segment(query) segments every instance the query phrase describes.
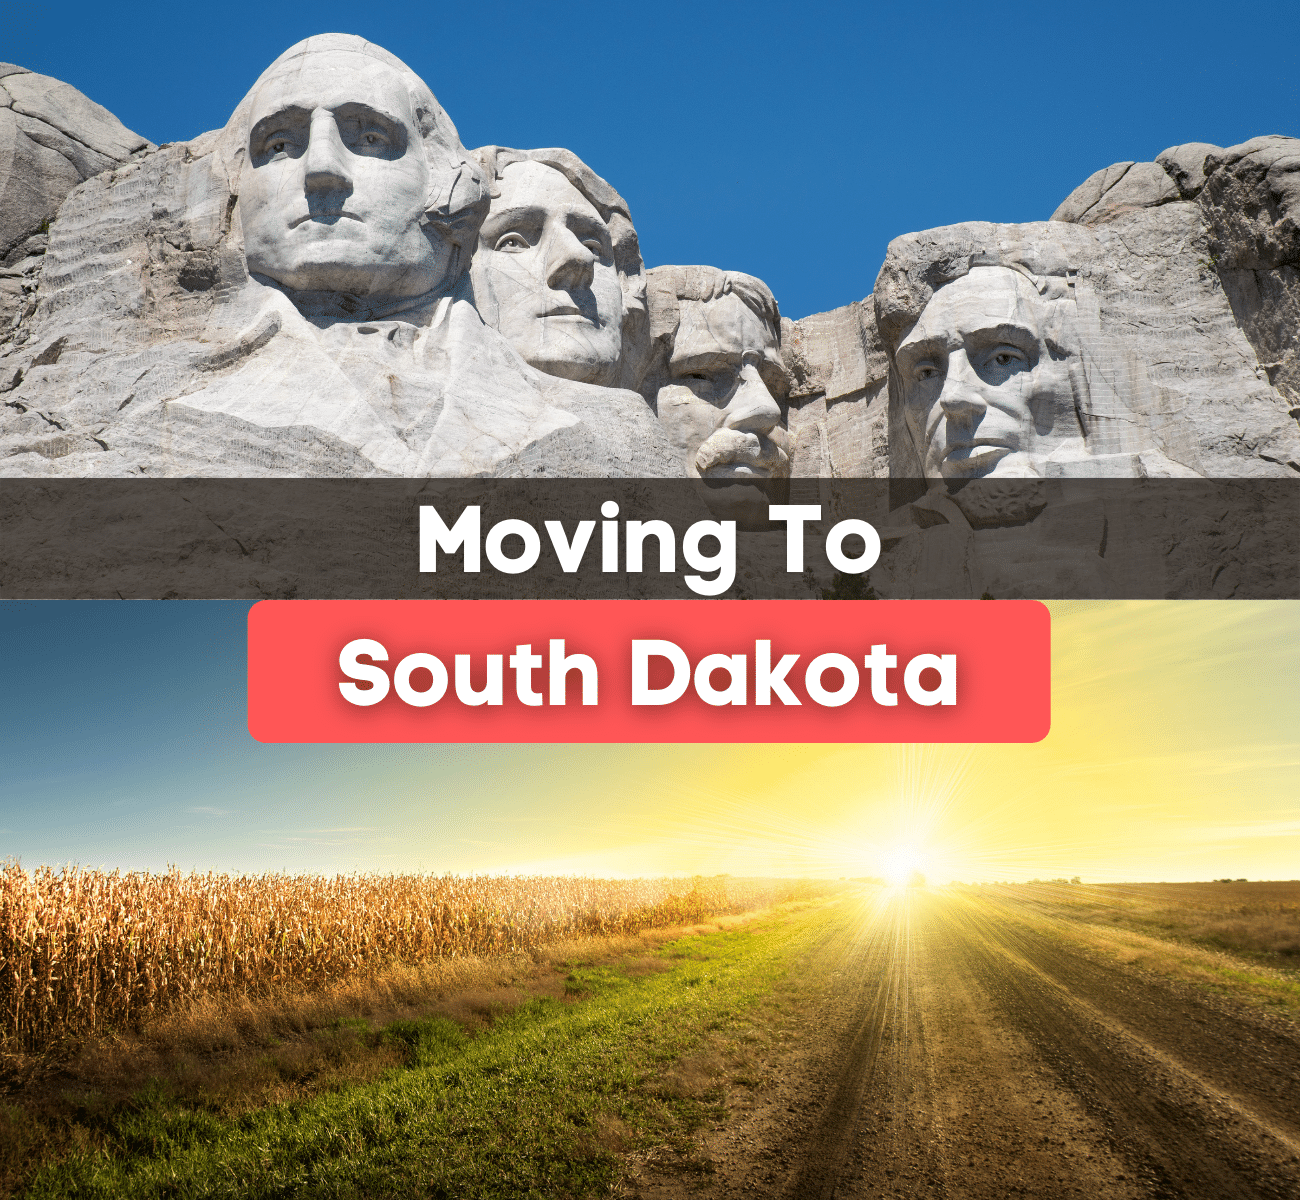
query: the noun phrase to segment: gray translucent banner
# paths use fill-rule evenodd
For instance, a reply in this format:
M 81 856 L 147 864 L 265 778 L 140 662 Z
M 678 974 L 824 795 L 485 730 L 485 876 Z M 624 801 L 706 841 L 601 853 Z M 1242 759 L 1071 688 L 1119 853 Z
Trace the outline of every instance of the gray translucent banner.
M 697 597 L 716 594 L 734 598 L 1300 598 L 1300 480 L 1113 480 L 975 481 L 955 490 L 926 491 L 925 481 L 801 480 L 720 488 L 686 480 L 53 480 L 0 480 L 0 596 L 7 598 L 432 598 Z M 466 573 L 463 550 L 437 552 L 437 571 L 420 570 L 420 510 L 428 507 L 448 529 L 476 505 L 480 570 Z M 536 533 L 537 561 L 524 572 L 498 568 L 528 551 L 528 538 L 500 530 L 491 554 L 492 529 L 503 521 L 525 522 Z M 767 521 L 768 503 L 792 506 L 805 518 L 799 537 L 790 523 Z M 640 570 L 629 570 L 629 534 L 642 545 Z M 728 551 L 729 532 L 704 523 L 736 522 L 733 554 Z

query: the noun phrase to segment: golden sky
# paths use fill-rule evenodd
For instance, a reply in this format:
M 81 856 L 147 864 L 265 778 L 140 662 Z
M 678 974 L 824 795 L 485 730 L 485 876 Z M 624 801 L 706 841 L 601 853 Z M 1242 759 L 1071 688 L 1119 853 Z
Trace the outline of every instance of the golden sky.
M 526 787 L 534 814 L 551 814 L 521 855 L 502 843 L 494 869 L 596 873 L 880 874 L 910 854 L 933 881 L 1082 875 L 1089 881 L 1300 877 L 1300 603 L 1138 601 L 1053 603 L 1053 726 L 1039 744 L 963 746 L 689 746 L 538 748 Z
M 1081 877 L 1087 881 L 1300 878 L 1300 602 L 1134 601 L 1053 604 L 1053 729 L 1041 743 L 967 746 L 648 745 L 644 746 L 268 745 L 254 742 L 245 729 L 244 604 L 71 602 L 6 605 L 0 681 L 21 706 L 8 731 L 0 793 L 0 852 L 34 863 L 157 869 L 495 873 L 877 875 L 913 856 L 930 881 Z

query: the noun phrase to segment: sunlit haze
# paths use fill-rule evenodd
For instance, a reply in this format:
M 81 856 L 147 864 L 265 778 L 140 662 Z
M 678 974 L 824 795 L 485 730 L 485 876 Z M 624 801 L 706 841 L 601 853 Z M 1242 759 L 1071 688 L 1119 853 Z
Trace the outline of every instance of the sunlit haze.
M 1053 604 L 1053 726 L 1039 744 L 959 746 L 280 746 L 256 744 L 244 729 L 244 620 L 248 605 L 230 602 L 4 602 L 2 682 L 10 703 L 0 807 L 0 849 L 28 864 L 76 861 L 89 866 L 244 870 L 574 873 L 607 876 L 686 874 L 873 876 L 903 882 L 914 869 L 933 882 L 1082 876 L 1085 881 L 1294 878 L 1300 858 L 1296 676 L 1300 658 L 1300 606 L 1278 602 L 1068 602 Z

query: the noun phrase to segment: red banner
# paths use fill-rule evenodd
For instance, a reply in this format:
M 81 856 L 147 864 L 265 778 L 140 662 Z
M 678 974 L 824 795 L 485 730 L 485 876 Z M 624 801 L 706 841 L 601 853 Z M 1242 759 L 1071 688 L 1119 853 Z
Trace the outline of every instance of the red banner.
M 694 601 L 690 600 L 298 601 L 261 601 L 249 613 L 249 731 L 258 741 L 303 743 L 884 742 L 1033 742 L 1046 737 L 1050 724 L 1050 614 L 1037 601 Z

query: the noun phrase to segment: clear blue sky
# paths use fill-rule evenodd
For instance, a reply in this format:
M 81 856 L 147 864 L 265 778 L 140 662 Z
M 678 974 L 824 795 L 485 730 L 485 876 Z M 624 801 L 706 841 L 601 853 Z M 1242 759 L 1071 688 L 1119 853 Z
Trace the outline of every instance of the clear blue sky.
M 1092 171 L 1124 159 L 1144 160 L 1183 140 L 1231 144 L 1262 133 L 1300 134 L 1300 6 L 1293 0 L 1260 0 L 1250 5 L 1103 0 L 1081 7 L 1037 2 L 899 4 L 844 0 L 677 0 L 394 4 L 228 2 L 218 5 L 63 3 L 56 6 L 0 0 L 0 58 L 69 81 L 155 143 L 183 139 L 221 125 L 264 66 L 289 45 L 312 32 L 339 31 L 362 35 L 400 56 L 427 80 L 456 123 L 466 145 L 567 146 L 584 158 L 628 198 L 648 263 L 705 263 L 756 274 L 771 285 L 787 315 L 797 317 L 859 299 L 871 289 L 890 237 L 972 218 L 1014 222 L 1044 219 Z

